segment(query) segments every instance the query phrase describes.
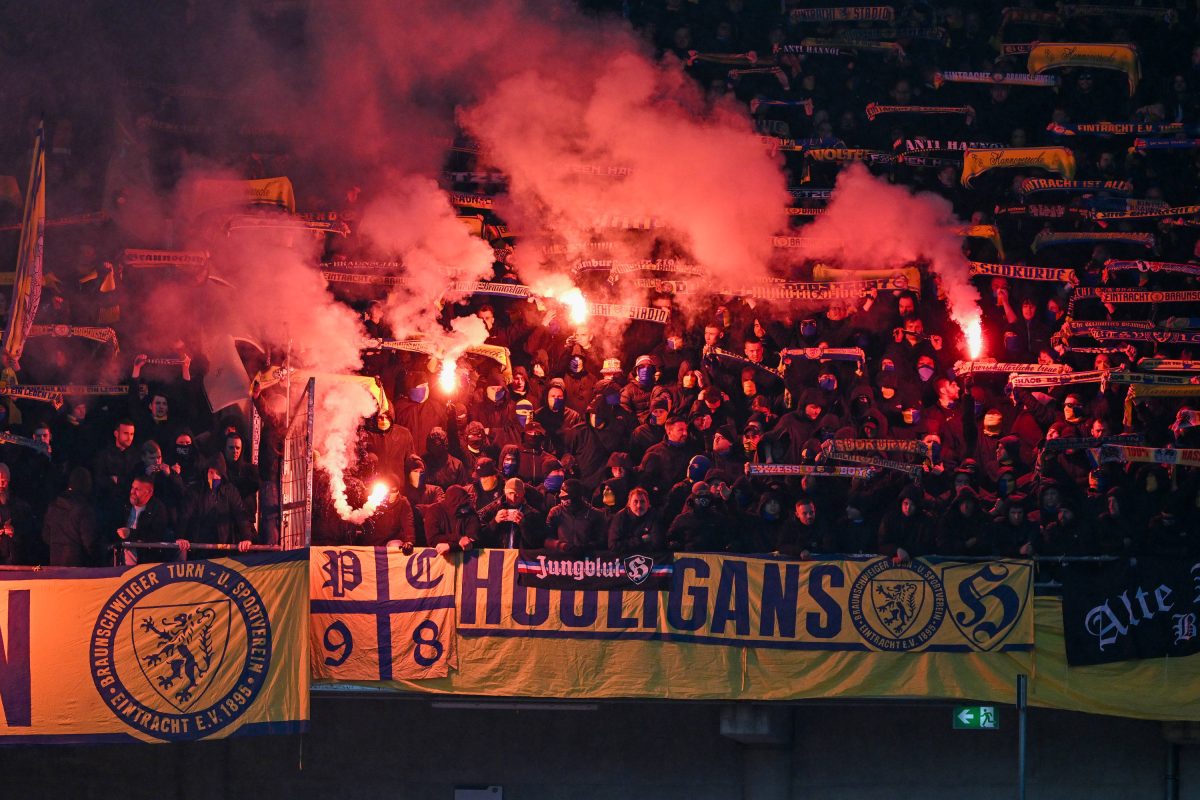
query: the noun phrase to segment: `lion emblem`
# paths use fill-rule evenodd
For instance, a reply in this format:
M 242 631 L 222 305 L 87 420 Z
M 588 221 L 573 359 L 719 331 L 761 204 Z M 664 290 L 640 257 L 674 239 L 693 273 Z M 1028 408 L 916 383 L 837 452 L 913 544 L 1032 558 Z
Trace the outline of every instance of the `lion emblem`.
M 141 632 L 152 634 L 153 647 L 148 654 L 140 656 L 146 672 L 163 692 L 170 692 L 179 704 L 187 704 L 192 700 L 198 685 L 212 667 L 214 656 L 213 629 L 216 613 L 212 608 L 201 607 L 191 611 L 182 611 L 173 617 L 162 617 L 156 622 L 153 615 L 141 618 L 140 626 Z
M 912 624 L 918 611 L 917 596 L 917 584 L 910 582 L 878 582 L 873 587 L 876 594 L 876 610 L 882 623 L 897 637 L 902 636 Z

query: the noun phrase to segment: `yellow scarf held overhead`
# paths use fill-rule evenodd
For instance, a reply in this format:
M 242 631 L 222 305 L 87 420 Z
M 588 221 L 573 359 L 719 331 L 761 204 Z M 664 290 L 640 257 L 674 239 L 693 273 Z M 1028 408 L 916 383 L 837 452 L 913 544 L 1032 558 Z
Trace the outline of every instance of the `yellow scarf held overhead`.
M 1127 75 L 1131 97 L 1134 93 L 1140 78 L 1140 64 L 1137 49 L 1134 45 L 1115 43 L 1097 44 L 1075 43 L 1050 43 L 1037 45 L 1031 49 L 1028 56 L 1027 67 L 1030 74 L 1036 75 L 1051 69 L 1065 67 L 1086 67 L 1124 71 Z
M 965 151 L 961 181 L 963 186 L 970 187 L 974 178 L 992 169 L 1009 168 L 1037 167 L 1056 173 L 1069 180 L 1074 178 L 1077 163 L 1072 152 L 1067 146 L 1008 148 L 978 150 L 972 149 Z

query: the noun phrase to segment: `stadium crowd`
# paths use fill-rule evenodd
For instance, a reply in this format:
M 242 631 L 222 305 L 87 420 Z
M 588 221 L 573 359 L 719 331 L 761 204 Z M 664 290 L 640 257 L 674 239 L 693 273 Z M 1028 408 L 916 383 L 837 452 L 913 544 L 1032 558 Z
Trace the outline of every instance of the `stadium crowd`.
M 316 475 L 313 543 L 431 546 L 445 552 L 484 547 L 548 548 L 565 552 L 731 551 L 799 556 L 875 552 L 902 560 L 920 556 L 1192 556 L 1200 554 L 1200 462 L 1155 463 L 1131 456 L 1125 445 L 1184 451 L 1200 442 L 1200 391 L 1157 392 L 1113 378 L 1163 358 L 1182 362 L 1173 376 L 1200 375 L 1186 334 L 1196 302 L 1112 302 L 1080 288 L 1163 292 L 1200 290 L 1197 186 L 1200 25 L 1194 5 L 1154 14 L 1065 14 L 1027 2 L 1009 14 L 998 3 L 896 4 L 889 50 L 865 46 L 878 24 L 798 19 L 777 4 L 747 0 L 587 3 L 596 14 L 624 14 L 666 58 L 678 58 L 712 98 L 728 94 L 747 104 L 761 134 L 803 146 L 784 151 L 798 233 L 821 209 L 847 157 L 888 181 L 943 196 L 967 225 L 993 227 L 994 235 L 962 240 L 971 261 L 1069 270 L 1068 281 L 979 274 L 985 354 L 998 362 L 1047 366 L 1032 376 L 1102 375 L 1022 387 L 1006 373 L 955 365 L 969 360 L 939 281 L 922 264 L 920 286 L 873 289 L 825 303 L 708 294 L 702 313 L 683 313 L 677 285 L 667 280 L 648 293 L 647 306 L 668 311 L 668 322 L 631 321 L 620 337 L 601 336 L 541 303 L 495 295 L 447 305 L 442 318 L 477 315 L 489 329 L 488 344 L 507 348 L 507 366 L 482 357 L 464 358 L 462 388 L 448 395 L 436 388 L 436 365 L 424 355 L 367 349 L 364 373 L 379 376 L 391 406 L 361 429 L 349 497 L 359 506 L 377 481 L 390 490 L 377 512 L 363 523 L 347 523 L 334 512 L 325 475 Z M 0 446 L 0 563 L 74 566 L 173 557 L 174 552 L 120 551 L 119 542 L 277 543 L 280 430 L 269 413 L 256 459 L 248 420 L 233 407 L 212 412 L 203 385 L 211 362 L 197 336 L 164 343 L 139 338 L 136 295 L 115 265 L 130 242 L 101 224 L 50 230 L 40 324 L 113 325 L 123 346 L 46 337 L 32 341 L 16 375 L 27 384 L 124 383 L 124 396 L 68 398 L 59 411 L 32 399 L 6 399 L 1 427 L 49 447 Z M 1132 94 L 1124 71 L 1083 66 L 1056 71 L 1058 86 L 945 82 L 945 72 L 1027 73 L 1025 52 L 1002 56 L 1002 42 L 1131 42 L 1139 46 L 1141 75 Z M 1070 147 L 1088 191 L 1033 194 L 1022 181 L 1047 177 L 1040 169 L 993 170 L 964 187 L 957 143 L 1002 147 Z M 89 143 L 66 106 L 49 116 L 51 178 L 71 187 L 74 207 L 52 207 L 52 217 L 84 212 L 108 153 Z M 1103 122 L 1163 126 L 1178 148 L 1137 147 L 1131 135 L 1067 135 L 1075 126 Z M 520 241 L 497 239 L 493 283 L 520 284 Z M 349 297 L 374 338 L 405 338 L 383 320 L 380 296 Z M 454 153 L 446 190 L 475 193 L 495 188 L 468 181 L 474 155 Z M 970 106 L 970 115 L 897 113 L 869 119 L 866 105 Z M 1104 221 L 1093 212 L 1132 209 L 1128 196 L 1178 213 Z M 329 263 L 367 258 L 351 237 L 328 237 Z M 1117 269 L 1112 263 L 1139 259 L 1197 267 L 1193 270 Z M 808 39 L 834 43 L 827 54 L 776 51 Z M 180 145 L 163 132 L 159 165 L 178 157 Z M 585 294 L 600 293 L 607 276 L 579 276 Z M 17 147 L 3 162 L 16 175 L 28 157 Z M 1089 337 L 1086 323 L 1108 323 L 1114 338 Z M 815 162 L 804 150 L 861 152 Z M 7 144 L 24 143 L 29 133 L 8 122 Z M 947 146 L 942 152 L 905 146 L 930 139 Z M 1046 247 L 1047 232 L 1081 235 Z M 718 58 L 752 52 L 757 59 L 743 63 Z M 10 203 L 4 220 L 18 222 L 20 208 Z M 806 264 L 789 279 L 812 280 Z M 354 197 L 338 211 L 352 221 Z M 862 358 L 829 356 L 858 349 Z

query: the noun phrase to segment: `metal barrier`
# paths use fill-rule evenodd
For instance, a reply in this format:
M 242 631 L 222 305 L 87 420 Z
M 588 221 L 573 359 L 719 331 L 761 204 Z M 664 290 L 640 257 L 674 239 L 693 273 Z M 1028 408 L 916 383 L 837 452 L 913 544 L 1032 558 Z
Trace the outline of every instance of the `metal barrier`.
M 225 552 L 238 552 L 241 548 L 236 544 L 208 543 L 189 543 L 189 550 L 183 551 L 176 542 L 120 542 L 114 549 L 114 562 L 117 566 L 123 563 L 123 551 L 130 550 L 165 551 L 170 550 L 178 552 L 177 560 L 186 561 L 190 552 L 194 550 Z M 284 549 L 277 545 L 260 545 L 253 544 L 247 549 L 251 552 L 277 552 Z
M 298 403 L 288 410 L 298 409 L 297 413 L 289 415 L 283 445 L 283 457 L 280 474 L 280 512 L 281 516 L 280 543 L 284 550 L 306 547 L 311 543 L 313 508 L 312 488 L 313 478 L 313 435 L 315 392 L 315 378 L 310 378 Z

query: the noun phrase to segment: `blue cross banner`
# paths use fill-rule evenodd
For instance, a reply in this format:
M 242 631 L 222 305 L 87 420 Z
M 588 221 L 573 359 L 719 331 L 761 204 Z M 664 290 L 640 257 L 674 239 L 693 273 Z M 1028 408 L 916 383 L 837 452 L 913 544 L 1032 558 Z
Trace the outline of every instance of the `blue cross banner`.
M 314 548 L 310 549 L 310 629 L 313 678 L 344 681 L 417 680 L 446 677 L 451 668 L 457 668 L 457 642 L 455 602 L 457 561 L 441 556 L 433 548 L 422 548 L 407 556 L 397 548 L 374 547 Z

